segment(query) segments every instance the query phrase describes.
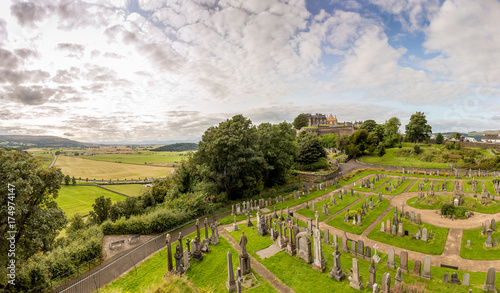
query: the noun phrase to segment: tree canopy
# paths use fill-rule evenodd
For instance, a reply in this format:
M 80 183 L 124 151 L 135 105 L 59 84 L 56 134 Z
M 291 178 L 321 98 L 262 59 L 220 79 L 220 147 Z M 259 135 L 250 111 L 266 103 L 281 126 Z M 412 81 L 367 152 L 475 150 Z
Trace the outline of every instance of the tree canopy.
M 360 129 L 364 129 L 369 132 L 369 133 L 374 131 L 377 124 L 374 120 L 368 119 L 370 120 L 365 120 L 363 124 L 361 125 Z
M 293 124 L 294 128 L 298 130 L 309 125 L 309 119 L 307 114 L 303 113 L 301 113 L 295 118 L 292 124 Z
M 325 159 L 327 155 L 318 136 L 312 133 L 311 133 L 305 132 L 301 132 L 297 140 L 298 150 L 297 157 L 297 161 L 301 166 L 303 170 L 307 170 L 318 169 L 316 168 L 307 166 L 320 162 L 321 159 Z
M 442 144 L 444 140 L 444 135 L 443 137 L 442 133 L 438 133 L 436 136 L 436 143 L 438 144 Z
M 422 112 L 417 112 L 411 116 L 410 121 L 406 126 L 406 134 L 405 139 L 408 141 L 418 143 L 425 140 L 429 139 L 432 128 L 427 122 L 425 114 Z

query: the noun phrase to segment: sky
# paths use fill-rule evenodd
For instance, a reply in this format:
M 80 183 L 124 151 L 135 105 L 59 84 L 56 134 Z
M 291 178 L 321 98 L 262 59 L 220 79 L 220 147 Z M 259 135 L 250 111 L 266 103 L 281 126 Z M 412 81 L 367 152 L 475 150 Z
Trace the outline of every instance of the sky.
M 414 112 L 424 112 L 433 132 L 500 130 L 500 0 L 286 0 L 171 0 L 155 1 L 135 0 L 55 1 L 51 0 L 21 1 L 4 1 L 0 2 L 0 134 L 54 135 L 84 142 L 105 143 L 159 141 L 197 141 L 206 129 L 240 113 L 256 124 L 290 122 L 300 113 L 334 114 L 339 121 L 362 121 L 370 118 L 381 124 L 392 117 L 401 118 L 401 132 Z

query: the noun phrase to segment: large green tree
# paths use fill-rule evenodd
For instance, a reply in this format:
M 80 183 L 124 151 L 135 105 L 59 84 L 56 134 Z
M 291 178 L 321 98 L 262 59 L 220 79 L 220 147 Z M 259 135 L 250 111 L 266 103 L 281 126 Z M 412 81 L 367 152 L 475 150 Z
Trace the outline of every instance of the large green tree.
M 425 140 L 429 139 L 432 128 L 427 122 L 425 114 L 422 112 L 417 112 L 411 116 L 410 121 L 406 126 L 406 134 L 405 139 L 408 141 L 418 143 Z
M 349 138 L 348 155 L 352 157 L 355 157 L 364 153 L 364 151 L 368 149 L 372 144 L 372 137 L 370 133 L 366 130 L 364 129 L 357 129 Z
M 276 125 L 265 123 L 260 124 L 258 128 L 259 144 L 268 168 L 265 169 L 264 180 L 266 186 L 270 187 L 276 184 L 284 184 L 287 180 L 295 158 L 297 148 L 296 139 L 296 133 L 291 124 L 284 122 Z
M 38 160 L 23 152 L 13 151 L 6 151 L 0 147 L 0 195 L 0 233 L 1 237 L 8 237 L 14 235 L 16 246 L 16 259 L 21 260 L 26 259 L 40 251 L 44 252 L 52 248 L 55 238 L 67 223 L 67 219 L 63 211 L 57 206 L 56 199 L 64 176 L 59 169 L 54 168 L 46 169 L 40 166 Z M 8 241 L 0 241 L 0 251 L 6 252 L 0 255 L 0 267 L 4 268 L 7 260 L 7 250 Z M 8 231 L 18 231 L 15 233 L 8 233 Z
M 369 120 L 364 121 L 360 128 L 360 129 L 364 129 L 368 131 L 369 133 L 374 131 L 377 124 L 374 120 L 369 119 Z
M 294 128 L 298 130 L 301 129 L 301 128 L 309 125 L 309 118 L 307 114 L 303 113 L 301 113 L 295 118 L 292 124 L 293 124 Z
M 321 158 L 326 158 L 326 152 L 323 147 L 321 142 L 317 135 L 313 134 L 314 133 L 301 132 L 298 138 L 297 143 L 298 147 L 297 160 L 298 163 L 305 166 L 319 162 Z
M 257 129 L 250 120 L 241 115 L 237 115 L 206 130 L 198 144 L 198 151 L 195 155 L 197 161 L 200 165 L 200 172 L 203 179 L 215 183 L 217 195 L 221 192 L 225 192 L 229 199 L 234 199 L 243 195 L 256 189 L 260 183 L 267 165 L 258 143 L 259 142 Z
M 387 147 L 393 147 L 400 142 L 400 138 L 401 138 L 399 131 L 399 129 L 401 125 L 400 119 L 396 117 L 393 117 L 386 121 L 384 125 L 385 131 L 385 136 L 384 140 L 386 148 Z
M 436 136 L 436 144 L 442 144 L 444 140 L 444 135 L 443 137 L 442 133 L 438 133 Z
M 338 136 L 334 134 L 326 134 L 319 137 L 321 142 L 322 142 L 323 147 L 328 148 L 332 148 L 330 149 L 336 148 L 336 139 Z
M 90 212 L 90 217 L 92 217 L 97 224 L 101 224 L 103 222 L 108 218 L 112 204 L 111 199 L 109 198 L 104 198 L 104 196 L 100 197 L 95 199 L 95 203 L 92 205 L 93 209 L 94 210 Z

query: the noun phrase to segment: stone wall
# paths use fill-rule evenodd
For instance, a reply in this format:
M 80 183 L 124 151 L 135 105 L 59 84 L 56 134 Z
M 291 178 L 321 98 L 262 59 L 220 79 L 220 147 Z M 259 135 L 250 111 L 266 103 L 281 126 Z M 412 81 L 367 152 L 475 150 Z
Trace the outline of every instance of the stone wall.
M 304 172 L 298 171 L 297 174 L 300 178 L 301 180 L 308 181 L 323 181 L 330 180 L 337 177 L 338 176 L 342 175 L 339 169 L 336 170 L 324 175 L 319 175 L 312 173 L 308 172 Z
M 416 172 L 426 172 L 426 175 L 430 173 L 435 174 L 438 170 L 440 173 L 440 175 L 449 174 L 449 176 L 454 176 L 454 172 L 450 169 L 445 169 L 423 168 L 401 167 L 393 166 L 389 166 L 362 162 L 356 159 L 356 162 L 360 164 L 364 165 L 370 168 L 385 169 L 383 170 L 394 171 L 398 171 L 402 172 L 404 168 L 405 171 L 412 170 Z M 467 172 L 467 170 L 458 170 L 459 177 L 460 176 L 464 176 Z

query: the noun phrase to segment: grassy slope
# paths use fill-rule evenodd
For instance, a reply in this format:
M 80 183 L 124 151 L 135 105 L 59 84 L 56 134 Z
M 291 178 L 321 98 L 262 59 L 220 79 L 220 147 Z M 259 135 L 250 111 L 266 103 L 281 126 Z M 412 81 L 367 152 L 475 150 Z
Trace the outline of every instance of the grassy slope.
M 427 227 L 428 233 L 432 230 L 435 236 L 426 242 L 414 239 L 408 236 L 401 237 L 396 235 L 388 234 L 380 231 L 382 221 L 385 223 L 389 218 L 392 223 L 392 218 L 394 215 L 394 207 L 388 213 L 372 230 L 367 236 L 370 239 L 395 246 L 410 250 L 434 255 L 438 255 L 443 253 L 449 229 L 438 227 L 422 222 L 421 229 Z M 418 228 L 418 224 L 409 222 L 411 220 L 402 218 L 403 226 L 404 230 L 408 230 L 410 234 L 416 234 Z
M 433 197 L 426 197 L 418 203 L 417 201 L 418 197 L 413 197 L 407 200 L 407 205 L 411 206 L 418 209 L 430 209 L 428 210 L 440 209 L 443 203 L 450 203 L 454 195 L 437 195 Z M 484 206 L 479 202 L 483 200 L 467 196 L 465 196 L 463 206 L 467 207 L 470 210 L 476 212 L 488 214 L 495 214 L 500 212 L 500 203 L 497 201 L 485 200 L 489 204 L 486 206 Z M 471 206 L 473 205 L 477 206 L 474 208 Z
M 166 167 L 148 166 L 114 163 L 89 160 L 74 157 L 64 156 L 59 156 L 56 162 L 56 167 L 59 167 L 65 175 L 74 176 L 77 178 L 81 177 L 82 179 L 86 178 L 100 180 L 133 179 L 149 177 L 153 177 L 155 178 L 168 176 L 172 168 Z
M 343 196 L 343 200 L 339 199 L 338 195 L 335 195 L 336 205 L 333 205 L 330 197 L 322 201 L 315 204 L 316 209 L 319 215 L 319 221 L 322 221 L 329 217 L 322 212 L 322 206 L 327 203 L 329 207 L 329 214 L 331 215 L 341 210 L 353 202 L 362 198 L 362 196 L 358 197 L 349 195 Z M 304 216 L 313 218 L 315 221 L 315 211 L 311 209 L 313 204 L 309 203 L 309 209 L 301 209 L 296 212 Z
M 425 162 L 414 158 L 406 157 L 401 157 L 394 154 L 400 148 L 391 148 L 386 150 L 386 154 L 381 157 L 375 155 L 371 156 L 363 156 L 357 160 L 368 163 L 375 164 L 390 166 L 408 167 L 423 168 L 429 168 L 446 169 L 450 167 L 444 163 Z M 421 145 L 422 149 L 428 148 L 427 146 Z
M 481 228 L 463 230 L 462 240 L 461 244 L 460 255 L 461 257 L 466 259 L 483 260 L 496 260 L 500 259 L 500 246 L 496 246 L 491 248 L 485 248 L 486 235 L 481 235 Z M 497 231 L 492 232 L 492 243 L 494 238 L 500 238 L 500 222 L 497 222 L 495 226 Z M 467 240 L 471 240 L 471 245 L 469 248 L 466 246 Z
M 92 210 L 92 204 L 94 204 L 96 198 L 103 196 L 106 198 L 111 198 L 112 202 L 118 201 L 127 199 L 126 197 L 94 186 L 71 186 L 62 185 L 60 190 L 59 195 L 56 201 L 58 204 L 64 211 L 69 218 L 76 213 L 83 215 L 88 214 L 88 212 Z
M 359 235 L 363 233 L 366 228 L 389 206 L 389 202 L 387 199 L 383 199 L 382 202 L 378 203 L 378 196 L 372 196 L 374 204 L 374 209 L 372 210 L 368 209 L 368 212 L 365 217 L 362 218 L 362 226 L 352 225 L 352 218 L 346 223 L 344 220 L 345 213 L 341 213 L 326 223 L 329 225 L 348 232 Z M 350 209 L 351 211 L 355 211 L 363 205 L 363 202 L 359 202 Z

